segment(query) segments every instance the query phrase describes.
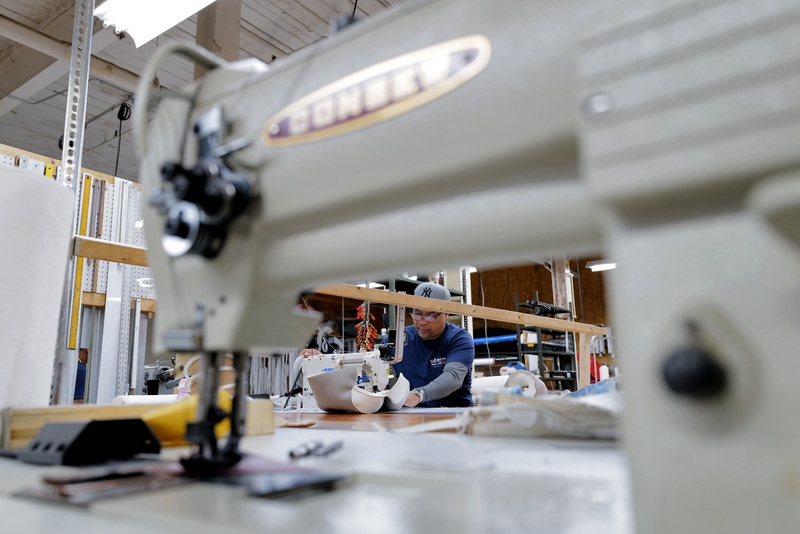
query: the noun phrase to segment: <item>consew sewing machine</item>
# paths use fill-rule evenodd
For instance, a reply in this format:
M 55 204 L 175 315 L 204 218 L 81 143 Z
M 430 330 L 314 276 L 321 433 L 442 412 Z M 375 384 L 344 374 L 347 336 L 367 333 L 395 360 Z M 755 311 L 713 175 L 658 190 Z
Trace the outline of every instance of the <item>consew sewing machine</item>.
M 162 47 L 150 68 L 153 73 L 164 54 L 182 53 L 212 70 L 180 96 L 163 102 L 152 125 L 145 127 L 144 105 L 137 106 L 144 185 L 156 191 L 146 221 L 159 301 L 157 341 L 163 349 L 205 351 L 210 368 L 222 352 L 234 352 L 242 384 L 251 348 L 296 348 L 307 336 L 312 323 L 290 313 L 298 291 L 326 282 L 464 263 L 485 266 L 565 252 L 603 252 L 620 264 L 609 282 L 626 375 L 625 446 L 631 460 L 638 532 L 741 532 L 800 523 L 800 433 L 795 350 L 800 344 L 800 172 L 800 13 L 795 1 L 688 2 L 521 0 L 498 3 L 433 0 L 348 28 L 336 37 L 303 50 L 270 69 L 251 60 L 224 66 L 211 56 L 176 44 Z M 201 420 L 193 431 L 203 461 L 226 464 L 237 461 L 241 409 L 233 409 L 234 433 L 219 455 L 208 423 Z M 407 229 L 373 255 L 350 254 L 341 244 L 357 235 L 396 228 Z M 204 399 L 213 399 L 214 384 L 208 384 Z

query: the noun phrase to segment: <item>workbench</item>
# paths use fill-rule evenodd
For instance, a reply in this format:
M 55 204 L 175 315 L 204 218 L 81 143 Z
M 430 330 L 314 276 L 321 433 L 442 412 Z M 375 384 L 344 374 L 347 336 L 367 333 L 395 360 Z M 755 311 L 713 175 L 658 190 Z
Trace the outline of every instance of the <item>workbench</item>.
M 291 422 L 317 421 L 311 428 L 277 427 L 272 435 L 246 436 L 241 447 L 248 454 L 347 476 L 334 490 L 280 499 L 252 498 L 241 488 L 197 482 L 177 487 L 96 501 L 87 508 L 31 500 L 13 496 L 21 488 L 36 484 L 44 474 L 74 473 L 77 468 L 36 466 L 0 458 L 0 512 L 6 532 L 116 533 L 233 533 L 256 532 L 284 533 L 415 533 L 438 532 L 479 533 L 493 532 L 598 533 L 626 534 L 634 531 L 626 462 L 617 442 L 598 440 L 548 440 L 474 436 L 448 432 L 414 434 L 399 431 L 413 424 L 444 419 L 453 415 L 407 412 L 389 414 L 311 414 L 276 412 Z M 289 460 L 288 452 L 313 439 L 329 443 L 341 440 L 343 446 L 328 456 Z M 162 449 L 161 458 L 167 462 L 187 454 L 186 448 Z
M 403 410 L 394 412 L 379 412 L 370 414 L 330 413 L 319 410 L 292 410 L 275 412 L 276 417 L 286 419 L 291 425 L 310 425 L 310 428 L 330 430 L 362 430 L 381 431 L 405 429 L 426 423 L 451 419 L 464 411 L 464 409 L 426 408 L 404 408 Z

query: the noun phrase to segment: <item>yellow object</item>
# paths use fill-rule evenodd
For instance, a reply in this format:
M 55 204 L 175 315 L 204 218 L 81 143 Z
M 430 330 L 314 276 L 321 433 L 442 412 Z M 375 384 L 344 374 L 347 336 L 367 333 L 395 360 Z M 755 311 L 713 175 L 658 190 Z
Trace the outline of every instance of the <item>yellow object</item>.
M 74 267 L 75 271 L 74 276 L 73 299 L 71 310 L 68 340 L 68 349 L 77 349 L 78 319 L 81 306 L 83 275 L 85 260 L 83 257 L 76 257 Z M 89 217 L 89 210 L 91 203 L 91 186 L 93 178 L 90 174 L 84 174 L 82 192 L 78 234 L 84 236 L 87 234 L 87 230 Z
M 150 411 L 143 415 L 142 419 L 146 422 L 164 447 L 173 447 L 190 445 L 184 440 L 187 424 L 197 420 L 197 409 L 199 401 L 199 395 L 191 395 L 191 396 Z M 231 397 L 225 390 L 219 390 L 217 401 L 219 407 L 229 413 L 233 405 Z M 228 434 L 230 430 L 230 420 L 226 418 L 215 426 L 215 433 L 218 439 Z

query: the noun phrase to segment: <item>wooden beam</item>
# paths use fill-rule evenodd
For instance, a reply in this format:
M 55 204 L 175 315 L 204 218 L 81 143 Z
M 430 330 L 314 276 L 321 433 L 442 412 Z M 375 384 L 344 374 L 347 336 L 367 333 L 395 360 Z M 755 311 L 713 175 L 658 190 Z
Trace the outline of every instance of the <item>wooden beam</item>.
M 103 293 L 97 293 L 84 291 L 82 294 L 82 299 L 81 301 L 83 306 L 105 307 L 106 295 Z
M 121 244 L 85 236 L 76 236 L 74 237 L 73 254 L 76 256 L 148 267 L 147 254 L 147 250 L 142 247 Z
M 97 293 L 84 291 L 82 295 L 82 305 L 84 306 L 105 307 L 106 295 L 102 293 Z M 157 301 L 153 299 L 142 299 L 141 311 L 151 313 L 156 312 L 157 306 Z M 134 304 L 135 298 L 131 298 L 131 304 L 130 309 L 134 309 Z
M 529 326 L 534 326 L 595 335 L 606 335 L 605 328 L 592 325 L 516 312 L 454 302 L 450 302 L 381 290 L 367 288 L 345 284 L 332 284 L 315 289 L 313 293 L 343 297 L 352 299 L 438 311 Z
M 9 146 L 10 145 L 0 144 L 0 155 L 12 156 L 17 162 L 20 155 L 24 155 L 36 160 L 44 162 L 47 165 L 60 166 L 62 162 L 58 159 L 43 156 L 39 154 Z M 98 172 L 83 168 L 83 173 L 92 175 L 94 178 L 98 178 L 113 184 L 115 181 L 115 177 L 108 174 Z
M 141 310 L 143 312 L 152 313 L 156 312 L 157 308 L 157 301 L 153 299 L 142 299 Z M 131 302 L 131 310 L 134 306 L 134 300 L 132 297 Z

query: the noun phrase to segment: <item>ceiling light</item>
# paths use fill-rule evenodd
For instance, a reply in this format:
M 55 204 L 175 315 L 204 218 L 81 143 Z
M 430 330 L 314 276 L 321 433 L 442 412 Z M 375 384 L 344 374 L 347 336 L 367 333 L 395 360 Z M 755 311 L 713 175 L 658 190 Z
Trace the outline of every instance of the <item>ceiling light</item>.
M 95 10 L 95 16 L 101 19 L 105 27 L 114 26 L 117 33 L 125 32 L 132 38 L 137 48 L 211 4 L 214 0 L 107 0 Z
M 590 269 L 594 272 L 596 272 L 614 269 L 617 267 L 617 263 L 609 260 L 597 260 L 587 262 L 586 267 Z

